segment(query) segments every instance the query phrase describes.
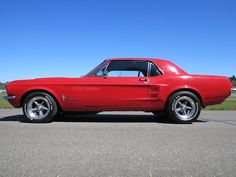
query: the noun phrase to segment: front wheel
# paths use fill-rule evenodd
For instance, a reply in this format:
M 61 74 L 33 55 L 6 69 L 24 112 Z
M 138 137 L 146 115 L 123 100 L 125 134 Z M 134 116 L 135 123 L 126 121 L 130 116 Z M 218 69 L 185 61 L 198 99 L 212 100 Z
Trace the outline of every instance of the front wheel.
M 170 97 L 168 102 L 167 109 L 168 117 L 178 123 L 190 123 L 194 121 L 196 121 L 200 114 L 201 110 L 201 103 L 199 99 L 194 93 L 187 91 L 182 91 L 175 93 Z
M 34 92 L 30 94 L 29 94 L 24 101 L 23 106 L 23 112 L 25 116 L 27 119 L 27 121 L 35 123 L 43 123 L 52 121 L 52 120 L 57 113 L 57 105 L 53 97 L 50 95 L 46 93 L 42 92 Z

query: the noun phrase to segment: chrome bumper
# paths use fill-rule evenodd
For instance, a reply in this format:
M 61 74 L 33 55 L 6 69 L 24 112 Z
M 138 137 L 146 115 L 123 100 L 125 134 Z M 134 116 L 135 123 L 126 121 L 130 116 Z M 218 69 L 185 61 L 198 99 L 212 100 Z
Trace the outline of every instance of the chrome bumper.
M 3 96 L 2 98 L 6 100 L 10 100 L 15 99 L 15 96 Z
M 236 88 L 232 88 L 231 90 L 231 94 L 236 94 Z

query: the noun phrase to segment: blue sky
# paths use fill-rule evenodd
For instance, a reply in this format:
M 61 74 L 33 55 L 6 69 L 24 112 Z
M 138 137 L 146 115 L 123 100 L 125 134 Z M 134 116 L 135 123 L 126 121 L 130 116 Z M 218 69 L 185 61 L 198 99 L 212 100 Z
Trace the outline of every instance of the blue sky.
M 27 1 L 23 0 L 0 0 L 0 81 L 3 82 L 18 79 L 41 77 L 61 76 L 76 77 L 85 74 L 106 58 L 119 57 L 152 57 L 169 59 L 190 73 L 198 74 L 231 75 L 236 74 L 236 0 L 230 0 L 121 0 L 31 0 Z

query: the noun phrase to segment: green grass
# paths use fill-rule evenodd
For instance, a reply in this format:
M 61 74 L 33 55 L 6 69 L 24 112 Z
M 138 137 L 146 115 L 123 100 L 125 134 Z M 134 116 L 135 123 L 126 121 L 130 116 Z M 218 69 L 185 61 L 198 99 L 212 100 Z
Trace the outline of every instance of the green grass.
M 232 95 L 227 99 L 235 99 L 236 101 L 236 94 Z
M 236 95 L 232 95 L 227 99 L 231 99 L 229 100 L 227 100 L 221 104 L 217 105 L 209 106 L 204 109 L 205 110 L 236 110 Z M 9 101 L 3 100 L 5 99 L 0 98 L 0 108 L 14 108 L 7 102 Z M 0 93 L 0 97 L 5 95 L 7 93 Z
M 1 98 L 0 99 L 0 108 L 13 108 L 9 103 L 8 101 Z M 3 95 L 7 95 L 4 93 L 0 93 L 0 97 L 5 96 Z
M 222 104 L 210 106 L 207 107 L 203 110 L 236 110 L 236 100 L 227 100 L 222 103 Z

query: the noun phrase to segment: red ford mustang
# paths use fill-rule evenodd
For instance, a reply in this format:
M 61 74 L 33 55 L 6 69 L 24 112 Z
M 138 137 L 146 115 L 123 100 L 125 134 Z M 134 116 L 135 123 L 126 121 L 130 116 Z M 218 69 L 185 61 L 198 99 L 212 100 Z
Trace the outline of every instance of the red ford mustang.
M 222 103 L 230 94 L 232 85 L 227 77 L 217 76 L 190 75 L 171 62 L 166 60 L 147 58 L 120 58 L 118 59 L 110 59 L 106 60 L 85 76 L 81 78 L 43 78 L 28 80 L 21 80 L 10 82 L 6 86 L 8 96 L 4 97 L 15 107 L 23 107 L 23 111 L 26 118 L 31 122 L 49 122 L 60 112 L 64 112 L 97 113 L 103 111 L 143 111 L 156 113 L 161 112 L 165 112 L 167 117 L 179 123 L 190 123 L 199 117 L 202 107 Z

